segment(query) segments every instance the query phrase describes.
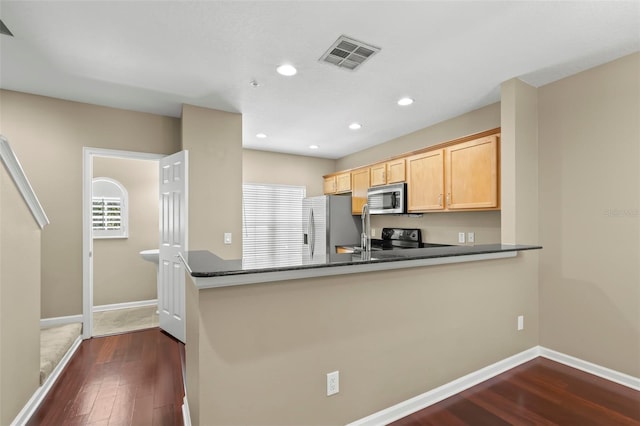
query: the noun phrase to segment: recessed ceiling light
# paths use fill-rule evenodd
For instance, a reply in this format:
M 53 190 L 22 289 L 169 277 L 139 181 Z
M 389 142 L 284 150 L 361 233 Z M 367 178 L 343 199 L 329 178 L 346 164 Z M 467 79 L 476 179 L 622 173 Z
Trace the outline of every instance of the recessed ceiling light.
M 360 123 L 354 122 L 348 125 L 349 129 L 354 130 L 356 130 L 361 129 L 362 125 Z
M 310 144 L 309 149 L 315 150 L 319 148 L 319 146 L 317 145 L 311 145 Z
M 262 139 L 266 138 L 268 136 L 264 133 L 259 133 L 255 135 L 257 136 L 255 137 Z
M 288 64 L 284 64 L 279 66 L 278 66 L 276 70 L 280 74 L 284 76 L 292 76 L 296 74 L 297 73 L 297 69 L 292 65 Z
M 398 105 L 403 106 L 407 106 L 412 104 L 413 102 L 414 104 L 414 99 L 407 97 L 406 97 L 399 99 L 397 102 Z

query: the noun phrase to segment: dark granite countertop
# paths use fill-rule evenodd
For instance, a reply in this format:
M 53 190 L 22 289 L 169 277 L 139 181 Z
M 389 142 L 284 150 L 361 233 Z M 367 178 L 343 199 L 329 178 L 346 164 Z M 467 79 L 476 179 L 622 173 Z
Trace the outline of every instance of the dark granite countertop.
M 352 253 L 334 254 L 314 260 L 305 260 L 302 255 L 298 258 L 274 259 L 265 259 L 225 260 L 206 250 L 189 251 L 182 257 L 192 277 L 223 277 L 227 276 L 303 270 L 323 268 L 332 268 L 355 265 L 382 264 L 392 262 L 403 262 L 422 259 L 450 258 L 452 257 L 513 252 L 541 249 L 541 246 L 525 245 L 486 244 L 471 246 L 452 246 L 376 251 L 368 253 Z

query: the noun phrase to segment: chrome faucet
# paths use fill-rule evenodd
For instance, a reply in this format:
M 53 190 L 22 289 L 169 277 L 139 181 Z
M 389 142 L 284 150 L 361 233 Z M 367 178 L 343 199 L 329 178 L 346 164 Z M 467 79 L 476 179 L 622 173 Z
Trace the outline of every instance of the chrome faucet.
M 362 208 L 361 220 L 362 220 L 361 248 L 362 251 L 371 252 L 371 231 L 370 214 L 368 204 L 364 204 Z

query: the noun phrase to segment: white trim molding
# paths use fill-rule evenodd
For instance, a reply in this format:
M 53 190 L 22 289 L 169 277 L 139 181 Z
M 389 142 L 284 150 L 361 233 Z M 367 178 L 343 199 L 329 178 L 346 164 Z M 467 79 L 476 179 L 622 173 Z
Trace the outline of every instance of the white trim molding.
M 577 369 L 633 389 L 640 391 L 640 378 L 636 377 L 614 370 L 565 354 L 540 346 L 539 345 L 540 356 Z
M 32 214 L 33 217 L 41 229 L 50 223 L 48 218 L 25 173 L 19 161 L 6 138 L 0 134 L 0 158 L 4 164 L 8 173 L 11 177 Z
M 92 198 L 93 162 L 94 157 L 103 157 L 148 160 L 158 161 L 167 155 L 139 152 L 107 149 L 87 147 L 83 147 L 83 185 L 82 189 L 83 235 L 83 247 L 82 251 L 83 269 L 83 337 L 87 339 L 92 337 L 93 321 L 93 240 L 91 206 Z
M 82 336 L 78 336 L 75 341 L 64 356 L 44 382 L 34 393 L 13 421 L 12 420 L 11 426 L 20 426 L 26 424 L 44 400 L 63 370 L 79 347 L 82 342 Z
M 62 325 L 74 323 L 83 323 L 83 317 L 82 313 L 77 315 L 66 316 L 60 317 L 44 318 L 40 320 L 40 328 L 47 328 Z
M 141 307 L 152 306 L 157 306 L 157 299 L 150 299 L 152 300 L 147 300 L 128 302 L 124 302 L 120 303 L 103 305 L 93 306 L 93 312 L 100 312 L 117 310 L 121 309 L 125 309 Z
M 400 419 L 452 396 L 517 366 L 538 357 L 538 348 L 534 347 L 459 378 L 408 400 L 399 403 L 393 406 L 351 423 L 347 426 L 375 426 L 387 424 Z
M 191 426 L 192 424 L 190 416 L 190 411 L 186 394 L 185 390 L 185 395 L 183 399 L 182 411 L 183 417 L 183 422 L 184 426 Z
M 377 426 L 391 423 L 441 401 L 524 363 L 539 357 L 543 357 L 633 389 L 640 390 L 640 378 L 635 377 L 604 367 L 540 346 L 536 346 L 497 362 L 412 398 L 348 424 L 347 426 Z

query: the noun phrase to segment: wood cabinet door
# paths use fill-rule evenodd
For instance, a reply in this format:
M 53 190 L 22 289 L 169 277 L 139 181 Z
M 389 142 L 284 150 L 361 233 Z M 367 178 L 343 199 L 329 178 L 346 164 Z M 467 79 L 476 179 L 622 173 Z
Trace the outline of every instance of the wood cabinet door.
M 446 176 L 447 208 L 451 210 L 458 209 L 489 209 L 498 207 L 498 136 L 490 136 L 459 144 L 446 148 L 446 159 L 447 169 Z
M 363 205 L 367 203 L 367 192 L 370 185 L 370 179 L 369 168 L 364 168 L 351 172 L 352 184 L 352 214 L 357 215 L 361 214 Z
M 351 173 L 349 172 L 345 172 L 347 173 L 342 173 L 336 176 L 336 192 L 341 193 L 346 192 L 350 192 L 351 190 Z
M 408 212 L 417 212 L 444 209 L 443 195 L 444 189 L 444 150 L 440 149 L 415 155 L 407 158 L 407 172 Z
M 370 183 L 372 187 L 375 186 L 385 185 L 387 183 L 386 178 L 386 163 L 381 163 L 370 167 Z
M 405 159 L 403 158 L 387 162 L 386 165 L 387 173 L 386 180 L 388 184 L 396 183 L 405 182 L 406 178 L 405 167 Z
M 324 194 L 332 194 L 336 193 L 336 177 L 334 176 L 330 176 L 324 178 L 323 190 Z

